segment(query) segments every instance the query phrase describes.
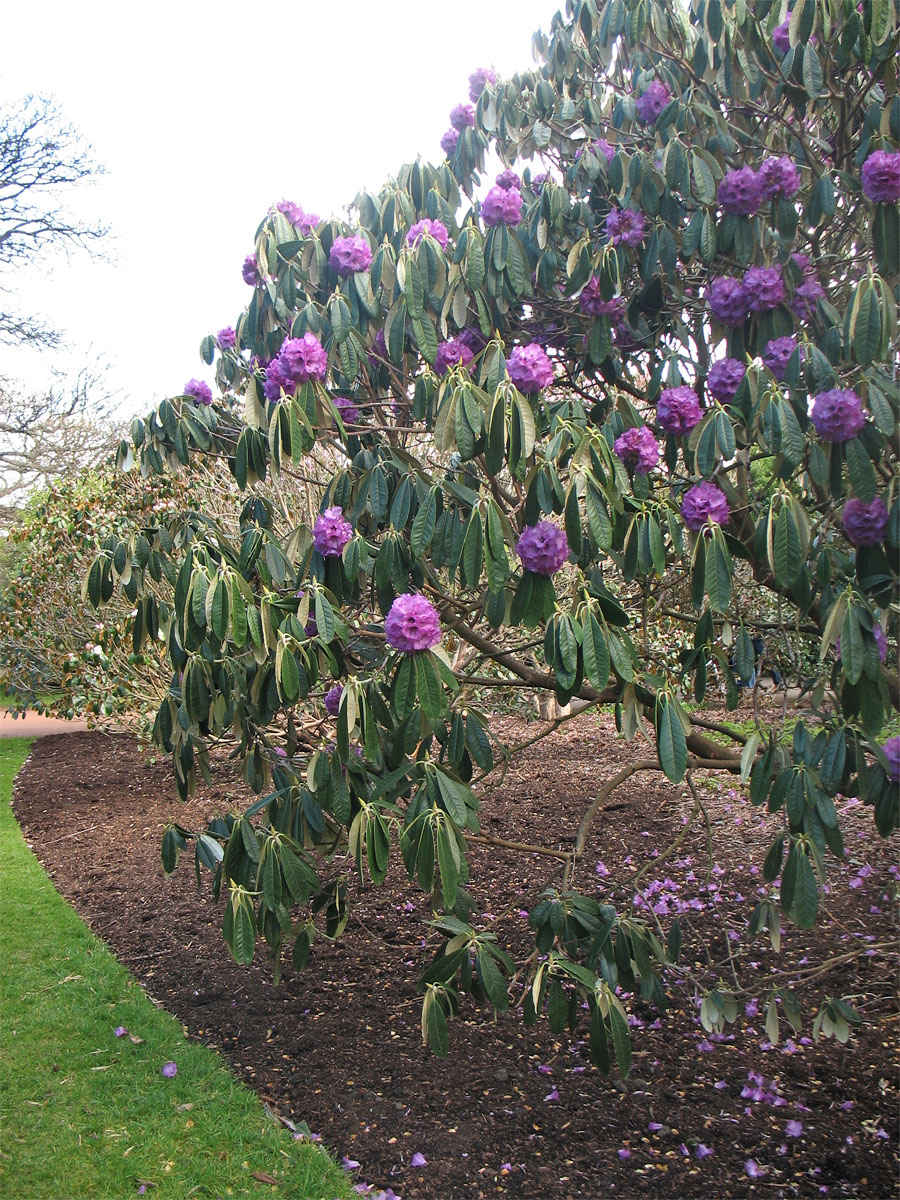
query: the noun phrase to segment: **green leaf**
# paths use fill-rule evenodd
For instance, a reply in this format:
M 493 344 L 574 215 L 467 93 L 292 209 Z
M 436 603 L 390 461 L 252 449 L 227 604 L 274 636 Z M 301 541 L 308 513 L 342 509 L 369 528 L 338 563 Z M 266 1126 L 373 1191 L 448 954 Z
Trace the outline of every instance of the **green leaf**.
M 427 719 L 433 722 L 439 721 L 446 712 L 447 702 L 443 686 L 436 667 L 434 658 L 430 651 L 421 651 L 410 656 L 415 662 L 416 691 L 421 708 Z
M 424 501 L 420 506 L 412 525 L 410 536 L 410 546 L 414 556 L 418 558 L 423 557 L 431 542 L 435 531 L 437 499 L 440 489 L 434 486 L 428 493 Z
M 590 1044 L 591 1058 L 595 1066 L 605 1074 L 609 1073 L 611 1065 L 609 1052 L 607 1028 L 599 1008 L 594 1003 L 591 1007 L 590 1026 Z
M 508 1008 L 509 998 L 506 980 L 500 971 L 493 957 L 485 947 L 479 947 L 476 953 L 476 958 L 485 992 L 492 1005 L 497 1012 L 504 1012 Z
M 852 343 L 853 353 L 858 363 L 865 366 L 873 362 L 878 355 L 882 337 L 882 317 L 875 288 L 864 283 L 862 294 L 859 298 L 852 326 Z
M 255 925 L 252 904 L 248 896 L 241 895 L 236 905 L 234 900 L 230 901 L 234 908 L 234 919 L 232 941 L 230 947 L 234 961 L 240 965 L 247 965 L 252 962 L 255 950 Z
M 851 484 L 856 497 L 865 503 L 869 503 L 874 499 L 876 491 L 876 478 L 874 466 L 862 442 L 857 436 L 844 443 L 844 450 Z
M 808 95 L 814 99 L 821 95 L 823 84 L 823 72 L 821 62 L 813 45 L 809 44 L 804 47 L 802 73 L 804 86 Z
M 605 689 L 609 681 L 610 663 L 609 651 L 601 626 L 592 611 L 587 611 L 583 628 L 583 641 L 582 645 L 585 674 L 592 685 L 599 690 Z
M 670 701 L 661 698 L 657 703 L 657 732 L 659 761 L 667 778 L 674 783 L 680 782 L 684 776 L 687 766 L 687 749 L 684 731 L 676 705 Z
M 428 1042 L 435 1056 L 439 1058 L 446 1058 L 449 1052 L 449 1032 L 446 1017 L 439 1001 L 435 998 L 428 1011 L 427 1024 Z
M 630 1032 L 626 1021 L 615 1004 L 611 1004 L 609 1011 L 609 1020 L 616 1060 L 619 1071 L 623 1079 L 627 1079 L 630 1073 L 631 1061 L 631 1041 Z
M 799 927 L 807 929 L 814 927 L 819 904 L 818 885 L 813 867 L 807 853 L 798 853 L 796 880 L 793 899 L 792 918 Z
M 716 529 L 707 546 L 705 577 L 706 593 L 709 599 L 710 606 L 715 612 L 726 613 L 730 604 L 732 584 L 733 568 L 732 561 L 720 529 Z
M 459 878 L 459 868 L 452 850 L 455 845 L 455 836 L 452 830 L 443 821 L 437 828 L 437 839 L 438 862 L 440 871 L 441 887 L 445 910 L 451 910 L 456 903 Z
M 406 719 L 412 711 L 415 705 L 416 689 L 416 673 L 412 654 L 401 654 L 399 659 L 392 686 L 392 694 L 393 708 L 398 720 L 402 721 Z

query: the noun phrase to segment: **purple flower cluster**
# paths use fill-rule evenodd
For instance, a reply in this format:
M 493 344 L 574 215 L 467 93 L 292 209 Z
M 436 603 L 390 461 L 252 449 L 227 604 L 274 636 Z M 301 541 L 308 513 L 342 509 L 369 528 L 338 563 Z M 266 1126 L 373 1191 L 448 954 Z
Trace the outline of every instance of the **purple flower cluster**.
M 551 177 L 549 173 L 544 172 L 535 175 L 532 179 L 531 187 L 534 194 L 539 196 L 545 183 L 549 181 Z
M 478 99 L 488 84 L 496 84 L 497 80 L 497 76 L 493 70 L 489 68 L 479 67 L 468 77 L 469 89 L 469 98 L 474 104 Z
M 518 174 L 510 169 L 506 169 L 497 175 L 495 181 L 496 185 L 504 190 L 518 189 L 521 185 L 521 180 Z
M 700 530 L 707 524 L 716 524 L 723 525 L 728 522 L 730 511 L 726 496 L 716 485 L 710 482 L 702 482 L 688 489 L 683 498 L 681 511 L 686 525 L 693 530 Z
M 790 48 L 789 27 L 789 18 L 774 29 L 773 36 L 773 46 L 782 56 L 786 54 Z
M 344 425 L 358 422 L 360 418 L 359 410 L 351 399 L 341 396 L 333 396 L 333 402 Z
M 856 547 L 879 545 L 884 541 L 887 529 L 888 514 L 884 501 L 877 495 L 872 501 L 866 503 L 856 498 L 849 499 L 844 506 L 842 517 L 843 528 L 848 540 Z
M 301 338 L 286 340 L 279 353 L 267 368 L 264 394 L 269 401 L 277 401 L 283 392 L 290 393 L 300 384 L 313 380 L 323 380 L 327 369 L 327 353 L 313 334 L 307 331 Z
M 727 358 L 712 364 L 709 370 L 707 381 L 707 389 L 712 397 L 724 405 L 730 404 L 733 400 L 739 386 L 746 374 L 746 368 L 744 364 L 736 359 Z
M 568 556 L 569 550 L 565 534 L 562 530 L 547 520 L 541 520 L 535 525 L 526 528 L 517 540 L 516 549 L 525 570 L 541 575 L 550 576 L 560 569 Z
M 754 267 L 747 269 L 741 281 L 747 297 L 747 306 L 750 312 L 760 313 L 773 310 L 784 300 L 785 292 L 782 276 L 779 267 Z
M 654 124 L 671 99 L 670 93 L 664 84 L 658 80 L 653 80 L 648 86 L 640 97 L 636 100 L 635 109 L 638 119 L 645 124 Z
M 242 266 L 242 279 L 247 285 L 257 287 L 263 286 L 264 281 L 259 271 L 255 254 L 249 254 L 244 260 Z
M 460 336 L 456 338 L 440 343 L 435 357 L 434 370 L 439 377 L 443 377 L 451 366 L 460 365 L 466 368 L 470 366 L 474 358 L 473 352 Z
M 749 215 L 755 212 L 759 206 L 762 196 L 761 180 L 750 166 L 727 172 L 720 182 L 718 188 L 717 199 L 725 212 L 738 215 Z
M 442 249 L 446 249 L 449 238 L 447 228 L 441 221 L 424 218 L 413 225 L 407 235 L 407 244 L 414 245 L 421 237 L 430 236 L 440 245 Z
M 803 276 L 802 282 L 795 289 L 791 302 L 791 306 L 794 313 L 800 320 L 808 321 L 813 319 L 816 314 L 816 303 L 818 299 L 824 296 L 824 291 L 807 256 L 799 253 L 792 255 L 794 263 L 801 269 Z
M 590 152 L 599 160 L 602 156 L 609 166 L 617 151 L 615 147 L 609 143 L 606 139 L 596 139 L 576 151 L 575 156 L 576 161 L 580 160 L 585 150 Z
M 276 205 L 277 210 L 286 217 L 289 222 L 295 226 L 298 226 L 305 216 L 304 211 L 301 206 L 291 201 L 283 200 Z
M 579 296 L 579 306 L 582 311 L 590 315 L 603 315 L 605 311 L 605 304 L 600 291 L 600 276 L 592 276 L 584 286 Z
M 882 744 L 882 748 L 889 765 L 889 775 L 892 781 L 896 782 L 900 781 L 900 736 L 895 736 L 888 739 Z
M 479 328 L 473 327 L 466 327 L 460 331 L 456 339 L 475 354 L 479 354 L 484 349 L 487 344 L 487 340 Z
M 219 346 L 222 350 L 233 348 L 236 343 L 236 335 L 235 330 L 231 327 L 225 327 L 217 332 L 216 339 Z
M 353 536 L 353 528 L 345 518 L 341 507 L 335 506 L 325 509 L 316 520 L 313 529 L 313 546 L 323 557 L 335 557 L 340 556 L 344 548 Z
M 707 292 L 707 300 L 711 314 L 721 324 L 730 327 L 743 326 L 748 314 L 747 294 L 741 280 L 730 277 L 718 277 L 711 280 Z
M 633 467 L 635 474 L 646 474 L 655 468 L 659 461 L 659 445 L 651 429 L 646 425 L 628 429 L 615 439 L 614 452 L 625 464 Z
M 814 397 L 810 417 L 817 432 L 823 440 L 836 443 L 846 442 L 857 435 L 865 423 L 865 416 L 860 398 L 853 390 L 832 389 L 818 394 Z
M 452 109 L 450 113 L 450 122 L 452 127 L 460 132 L 467 127 L 473 127 L 475 123 L 475 115 L 473 107 L 469 104 L 459 104 Z
M 790 158 L 783 156 L 778 158 L 768 158 L 761 164 L 758 174 L 762 198 L 770 200 L 780 197 L 791 199 L 800 188 L 800 173 Z
M 552 383 L 554 375 L 552 364 L 542 347 L 535 342 L 525 346 L 518 346 L 513 349 L 507 361 L 507 372 L 514 385 L 523 393 L 535 393 Z
M 394 601 L 385 620 L 385 637 L 388 645 L 405 653 L 413 653 L 423 651 L 438 643 L 441 637 L 439 616 L 436 609 L 426 597 L 420 594 L 400 594 Z
M 486 226 L 495 227 L 500 225 L 515 226 L 521 222 L 522 202 L 522 197 L 519 191 L 496 186 L 490 189 L 481 206 L 481 214 Z
M 457 147 L 459 139 L 459 131 L 454 128 L 449 128 L 442 136 L 440 140 L 440 148 L 449 156 L 453 154 Z
M 788 363 L 797 348 L 797 341 L 789 335 L 768 341 L 762 355 L 763 361 L 773 375 L 780 383 L 784 378 Z
M 611 244 L 616 245 L 621 244 L 633 247 L 639 246 L 646 236 L 646 221 L 643 214 L 630 208 L 614 209 L 606 216 L 605 228 Z
M 702 413 L 697 394 L 688 385 L 662 390 L 657 406 L 657 422 L 668 433 L 678 435 L 688 434 L 701 421 Z
M 862 167 L 861 178 L 864 194 L 875 203 L 887 204 L 900 202 L 900 152 L 874 151 L 866 160 Z
M 345 688 L 339 684 L 329 690 L 324 697 L 324 706 L 327 713 L 333 717 L 337 717 L 339 712 L 341 700 Z
M 367 270 L 372 261 L 372 250 L 367 240 L 362 235 L 352 235 L 347 237 L 337 237 L 332 245 L 329 256 L 329 266 L 341 277 Z
M 197 404 L 211 405 L 213 398 L 211 388 L 207 383 L 192 378 L 185 385 L 183 391 L 183 395 L 191 397 Z

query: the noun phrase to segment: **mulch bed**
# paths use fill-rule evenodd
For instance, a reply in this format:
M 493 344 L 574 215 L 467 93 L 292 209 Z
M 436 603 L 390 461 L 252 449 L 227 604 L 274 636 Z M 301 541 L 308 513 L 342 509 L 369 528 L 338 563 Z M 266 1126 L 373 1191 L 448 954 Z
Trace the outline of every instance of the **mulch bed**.
M 422 1046 L 416 977 L 437 946 L 427 902 L 396 863 L 383 888 L 353 884 L 353 915 L 342 943 L 316 941 L 309 965 L 298 975 L 288 963 L 277 988 L 262 951 L 249 969 L 235 966 L 220 939 L 221 911 L 209 896 L 208 875 L 199 894 L 189 860 L 166 879 L 159 858 L 162 827 L 171 820 L 199 830 L 213 814 L 247 805 L 248 795 L 227 763 L 187 806 L 177 801 L 167 760 L 145 756 L 131 737 L 91 732 L 42 739 L 17 779 L 15 814 L 56 885 L 159 1003 L 178 1017 L 190 1036 L 215 1047 L 278 1114 L 313 1129 L 336 1154 L 360 1162 L 359 1177 L 410 1200 L 465 1200 L 496 1196 L 569 1200 L 582 1197 L 896 1196 L 897 1108 L 895 964 L 893 941 L 897 842 L 878 839 L 869 813 L 850 801 L 842 809 L 849 858 L 833 871 L 825 929 L 805 932 L 787 926 L 780 956 L 746 930 L 775 818 L 754 811 L 728 778 L 712 780 L 701 789 L 710 823 L 715 864 L 708 875 L 706 827 L 698 821 L 670 860 L 649 872 L 640 885 L 667 927 L 673 910 L 684 913 L 683 964 L 700 979 L 752 988 L 736 1024 L 710 1038 L 702 1031 L 688 986 L 674 989 L 672 1007 L 660 1015 L 633 997 L 634 1070 L 627 1082 L 599 1074 L 589 1063 L 585 1029 L 557 1037 L 544 1020 L 529 1030 L 513 1012 L 498 1020 L 465 997 L 451 1028 L 451 1055 L 441 1062 Z M 522 755 L 483 806 L 482 829 L 496 837 L 567 848 L 597 783 L 642 750 L 619 740 L 608 719 L 591 716 L 569 724 Z M 688 792 L 645 772 L 620 787 L 595 825 L 579 881 L 601 900 L 613 895 L 620 911 L 632 893 L 630 878 L 683 829 L 693 804 Z M 473 845 L 471 890 L 484 923 L 511 910 L 515 919 L 497 924 L 502 944 L 521 948 L 521 909 L 554 873 L 555 860 Z M 769 1047 L 762 1008 L 769 970 L 807 970 L 823 957 L 866 945 L 874 948 L 798 989 L 807 1019 L 802 1032 Z M 847 1045 L 810 1039 L 811 1018 L 823 996 L 853 993 L 868 1019 Z M 496 721 L 502 737 L 524 732 L 520 722 Z M 711 969 L 700 940 L 704 938 L 720 963 Z

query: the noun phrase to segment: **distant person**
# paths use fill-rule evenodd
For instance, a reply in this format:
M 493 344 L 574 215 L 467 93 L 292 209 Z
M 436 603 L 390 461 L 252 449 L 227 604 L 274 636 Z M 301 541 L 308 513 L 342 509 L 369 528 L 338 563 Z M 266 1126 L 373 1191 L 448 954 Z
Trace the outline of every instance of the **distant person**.
M 765 644 L 761 635 L 757 633 L 752 638 L 752 642 L 755 663 L 753 672 L 747 686 L 753 688 L 756 682 L 758 672 L 761 676 L 765 649 Z M 770 671 L 774 686 L 776 690 L 784 686 L 784 681 L 776 666 L 772 665 Z

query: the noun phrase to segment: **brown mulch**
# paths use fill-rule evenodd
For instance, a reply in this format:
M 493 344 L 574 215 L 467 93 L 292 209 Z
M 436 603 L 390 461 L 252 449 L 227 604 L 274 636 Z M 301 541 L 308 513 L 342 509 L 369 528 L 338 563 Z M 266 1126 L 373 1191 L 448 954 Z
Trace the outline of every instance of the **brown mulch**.
M 396 864 L 383 888 L 353 884 L 353 913 L 342 943 L 316 941 L 308 967 L 298 975 L 288 963 L 277 988 L 262 951 L 249 969 L 233 964 L 220 937 L 221 910 L 212 902 L 207 874 L 199 894 L 190 860 L 166 879 L 159 858 L 162 828 L 171 820 L 201 830 L 211 815 L 246 805 L 250 799 L 227 763 L 187 806 L 176 799 L 168 760 L 144 756 L 130 736 L 90 732 L 43 738 L 17 780 L 14 805 L 21 826 L 59 889 L 158 1001 L 181 1020 L 190 1036 L 215 1047 L 278 1113 L 315 1130 L 335 1153 L 360 1162 L 359 1177 L 410 1200 L 464 1200 L 496 1196 L 573 1200 L 580 1197 L 896 1196 L 897 1107 L 895 968 L 896 841 L 877 838 L 869 813 L 851 801 L 841 807 L 848 852 L 844 866 L 834 866 L 824 929 L 808 932 L 787 927 L 780 956 L 747 929 L 774 820 L 752 809 L 728 779 L 702 785 L 715 863 L 706 858 L 707 828 L 698 820 L 678 850 L 641 881 L 665 928 L 681 906 L 685 939 L 681 964 L 704 984 L 740 981 L 750 1010 L 722 1035 L 703 1034 L 689 983 L 673 987 L 671 1008 L 660 1015 L 632 997 L 634 1068 L 627 1082 L 591 1068 L 584 1025 L 573 1035 L 554 1036 L 545 1020 L 529 1030 L 513 1012 L 497 1020 L 466 996 L 451 1027 L 451 1057 L 440 1062 L 422 1046 L 416 977 L 437 946 L 427 902 Z M 607 719 L 590 716 L 569 724 L 522 755 L 483 806 L 482 827 L 495 837 L 567 848 L 597 783 L 641 750 L 620 741 Z M 578 881 L 599 899 L 627 905 L 634 873 L 683 830 L 693 804 L 688 791 L 643 772 L 618 790 L 595 825 Z M 501 944 L 521 949 L 521 910 L 554 873 L 555 861 L 478 845 L 470 852 L 477 924 L 496 923 Z M 826 955 L 868 947 L 865 953 L 798 989 L 807 1018 L 803 1030 L 771 1048 L 763 1027 L 767 973 L 808 969 Z M 855 995 L 867 1021 L 846 1045 L 811 1039 L 811 1019 L 825 994 Z M 522 724 L 499 720 L 492 727 L 504 737 L 523 730 Z M 718 961 L 711 967 L 700 938 Z

